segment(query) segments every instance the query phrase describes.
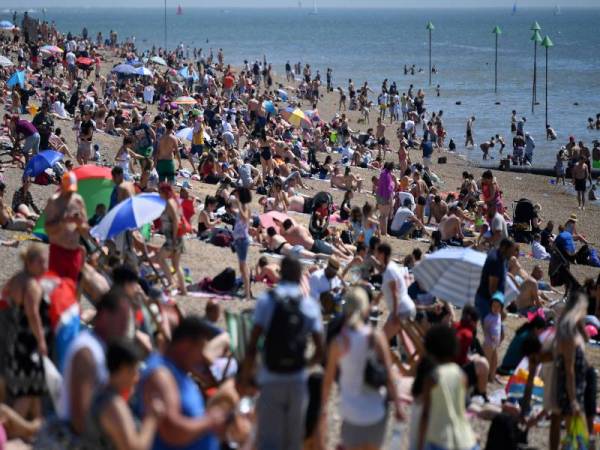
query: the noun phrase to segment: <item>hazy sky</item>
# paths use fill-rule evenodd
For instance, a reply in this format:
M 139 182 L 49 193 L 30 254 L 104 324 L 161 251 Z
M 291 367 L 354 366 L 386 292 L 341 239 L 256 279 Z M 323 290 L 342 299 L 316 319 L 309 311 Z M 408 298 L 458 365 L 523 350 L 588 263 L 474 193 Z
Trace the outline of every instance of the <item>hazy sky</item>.
M 334 7 L 367 8 L 404 7 L 417 8 L 421 7 L 436 8 L 465 7 L 511 7 L 514 0 L 318 0 L 319 7 Z M 47 0 L 0 0 L 0 9 L 12 7 L 19 8 L 70 6 L 91 7 L 89 6 L 108 7 L 130 6 L 143 7 L 159 7 L 163 5 L 163 0 Z M 216 7 L 220 8 L 247 7 L 297 7 L 299 0 L 217 0 L 167 0 L 169 4 L 180 4 L 184 7 Z M 563 7 L 600 7 L 600 0 L 516 0 L 519 8 L 536 7 L 545 7 L 552 8 L 557 4 Z M 302 0 L 304 7 L 312 6 L 312 0 Z

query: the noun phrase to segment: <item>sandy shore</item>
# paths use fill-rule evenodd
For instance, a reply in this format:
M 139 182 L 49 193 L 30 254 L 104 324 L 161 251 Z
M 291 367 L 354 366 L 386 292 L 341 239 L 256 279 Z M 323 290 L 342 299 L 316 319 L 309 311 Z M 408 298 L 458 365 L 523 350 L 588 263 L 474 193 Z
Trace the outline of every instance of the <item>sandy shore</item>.
M 512 202 L 522 197 L 526 197 L 542 205 L 542 214 L 544 221 L 551 219 L 557 224 L 564 223 L 571 214 L 577 214 L 579 232 L 587 236 L 590 242 L 600 244 L 600 207 L 591 204 L 585 211 L 577 210 L 576 198 L 550 183 L 550 177 L 494 171 L 503 192 L 505 203 L 510 209 Z M 214 276 L 227 267 L 237 268 L 237 259 L 230 250 L 212 246 L 194 239 L 186 240 L 186 251 L 183 257 L 183 266 L 189 268 L 195 282 L 206 276 Z M 438 154 L 435 154 L 432 169 L 443 180 L 442 191 L 456 191 L 461 183 L 461 175 L 464 170 L 472 171 L 477 178 L 483 171 L 474 167 L 464 158 L 451 154 L 444 154 L 449 161 L 445 164 L 436 164 Z M 2 263 L 0 281 L 4 282 L 20 265 L 18 258 L 18 249 L 0 247 L 0 259 Z M 103 157 L 110 161 L 114 161 L 114 156 L 120 145 L 121 139 L 96 132 L 94 142 L 99 144 Z M 336 113 L 338 93 L 326 93 L 318 106 L 321 118 L 328 121 Z M 425 251 L 429 244 L 415 241 L 405 241 L 391 238 L 395 256 L 398 260 L 417 247 Z M 3 175 L 7 188 L 6 201 L 10 202 L 13 192 L 20 186 L 21 170 L 7 168 Z M 185 311 L 202 313 L 207 300 L 193 297 L 181 297 L 180 302 Z M 33 185 L 32 192 L 36 203 L 42 210 L 54 187 Z M 331 190 L 327 181 L 307 180 L 312 192 L 329 189 L 338 205 L 342 199 L 342 191 Z M 56 126 L 61 127 L 69 148 L 76 149 L 75 135 L 70 121 L 56 121 Z M 530 434 L 530 443 L 541 448 L 547 447 L 547 429 L 535 429 Z M 215 186 L 191 181 L 193 193 L 200 198 L 214 193 Z M 331 405 L 330 443 L 332 448 L 340 426 L 339 417 L 334 413 L 335 399 Z M 598 269 L 573 265 L 573 273 L 579 279 L 598 276 Z M 507 322 L 507 335 L 500 355 L 512 337 L 513 332 L 520 323 L 519 319 L 509 318 Z M 347 113 L 352 130 L 366 130 L 366 126 L 357 122 L 360 113 L 351 111 Z M 547 273 L 547 262 L 535 261 L 525 255 L 520 260 L 526 270 L 531 270 L 535 264 L 540 264 Z M 474 419 L 473 423 L 481 438 L 485 440 L 489 423 Z M 360 205 L 367 201 L 374 203 L 374 197 L 365 193 L 355 194 L 353 204 Z M 251 306 L 245 302 L 234 300 L 223 304 L 225 308 L 237 310 Z M 23 240 L 27 238 L 24 234 L 0 230 L 0 237 Z M 254 265 L 260 255 L 258 247 L 252 246 L 249 253 L 249 264 Z M 387 127 L 386 135 L 396 149 L 395 135 L 396 125 Z M 352 168 L 367 181 L 375 172 L 371 170 Z M 589 353 L 593 361 L 598 361 L 600 353 L 593 347 Z M 411 151 L 411 160 L 420 161 L 420 151 Z M 110 70 L 112 58 L 103 63 L 103 71 Z M 260 284 L 253 287 L 254 294 L 266 288 Z M 387 159 L 397 161 L 396 154 L 388 154 Z M 501 385 L 490 385 L 490 391 L 501 388 Z M 373 127 L 376 119 L 374 111 L 370 120 Z M 260 211 L 255 199 L 253 207 L 255 212 Z M 8 155 L 2 155 L 2 161 L 7 161 Z M 529 253 L 529 248 L 522 248 L 525 254 Z M 310 105 L 305 103 L 303 109 L 309 109 Z M 453 112 L 446 111 L 447 116 Z M 319 154 L 321 160 L 325 157 Z

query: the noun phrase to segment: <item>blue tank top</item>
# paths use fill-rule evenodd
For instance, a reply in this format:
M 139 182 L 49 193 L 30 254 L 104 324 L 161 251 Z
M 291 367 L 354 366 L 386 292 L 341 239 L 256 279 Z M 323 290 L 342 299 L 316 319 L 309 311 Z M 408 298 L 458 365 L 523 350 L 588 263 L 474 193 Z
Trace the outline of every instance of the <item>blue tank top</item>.
M 142 373 L 141 378 L 141 387 L 143 390 L 143 382 L 157 369 L 163 367 L 167 369 L 174 378 L 177 384 L 180 396 L 181 412 L 184 416 L 192 418 L 202 417 L 205 413 L 204 399 L 196 383 L 183 371 L 178 368 L 167 358 L 159 354 L 152 354 L 146 361 L 146 367 Z M 204 435 L 186 446 L 173 446 L 165 443 L 157 432 L 152 448 L 154 450 L 219 450 L 219 442 L 215 435 L 211 434 Z

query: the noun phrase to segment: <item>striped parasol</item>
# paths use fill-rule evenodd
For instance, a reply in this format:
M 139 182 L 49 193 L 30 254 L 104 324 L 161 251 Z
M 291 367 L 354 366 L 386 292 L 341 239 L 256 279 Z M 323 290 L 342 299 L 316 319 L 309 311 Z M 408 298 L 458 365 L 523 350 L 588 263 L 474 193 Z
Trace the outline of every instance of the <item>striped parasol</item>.
M 180 96 L 172 102 L 178 105 L 193 105 L 197 104 L 197 102 L 193 97 L 187 96 Z
M 434 296 L 460 307 L 474 303 L 475 295 L 479 287 L 482 271 L 487 255 L 481 252 L 466 248 L 450 247 L 435 251 L 414 267 L 413 273 L 421 288 Z M 517 296 L 518 290 L 508 276 L 505 285 L 505 295 L 507 304 Z
M 280 111 L 281 117 L 293 126 L 297 128 L 313 128 L 310 120 L 301 109 L 290 106 Z
M 53 54 L 60 54 L 64 52 L 60 47 L 53 45 L 45 45 L 40 48 L 41 52 Z

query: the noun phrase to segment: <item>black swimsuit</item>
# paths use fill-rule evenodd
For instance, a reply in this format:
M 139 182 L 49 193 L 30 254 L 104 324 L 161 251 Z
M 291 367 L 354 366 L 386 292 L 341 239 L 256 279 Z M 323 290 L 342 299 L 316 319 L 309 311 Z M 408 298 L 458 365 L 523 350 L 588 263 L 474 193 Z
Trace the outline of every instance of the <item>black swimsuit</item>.
M 261 152 L 260 154 L 262 159 L 268 161 L 272 158 L 272 154 L 271 150 L 269 146 L 266 146 L 261 148 Z
M 281 254 L 281 251 L 284 246 L 285 246 L 286 242 L 284 242 L 281 244 L 276 248 L 271 251 L 276 254 Z

